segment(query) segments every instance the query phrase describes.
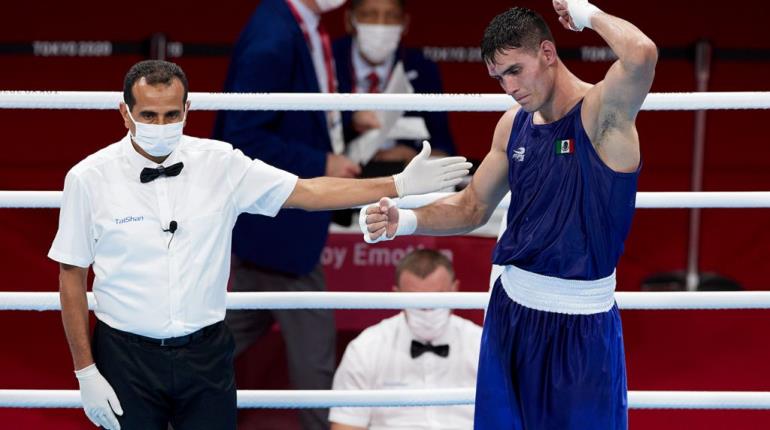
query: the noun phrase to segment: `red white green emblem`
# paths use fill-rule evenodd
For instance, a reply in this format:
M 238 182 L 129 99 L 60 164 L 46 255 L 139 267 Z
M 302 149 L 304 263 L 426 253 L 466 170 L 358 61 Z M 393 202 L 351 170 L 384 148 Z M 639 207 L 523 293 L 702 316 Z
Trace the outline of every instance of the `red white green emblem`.
M 575 143 L 574 139 L 565 139 L 561 140 L 555 140 L 555 146 L 556 154 L 570 154 L 574 153 Z

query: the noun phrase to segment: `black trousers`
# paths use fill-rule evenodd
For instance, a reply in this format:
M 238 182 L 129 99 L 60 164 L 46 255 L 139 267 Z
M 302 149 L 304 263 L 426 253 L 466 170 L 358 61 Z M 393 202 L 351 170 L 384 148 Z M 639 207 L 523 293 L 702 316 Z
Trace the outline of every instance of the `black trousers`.
M 286 344 L 289 375 L 293 388 L 307 390 L 331 390 L 335 368 L 336 352 L 336 329 L 333 309 L 304 309 L 292 310 L 227 311 L 226 320 L 228 326 L 232 331 L 236 344 L 236 356 L 243 352 L 265 333 L 276 320 L 279 324 Z M 268 271 L 255 267 L 233 255 L 231 291 L 236 292 L 261 291 L 326 291 L 324 275 L 320 265 L 307 275 L 295 276 Z M 328 409 L 303 409 L 298 412 L 302 430 L 329 430 Z
M 124 411 L 124 415 L 118 417 L 122 430 L 167 430 L 170 422 L 175 430 L 236 429 L 237 409 L 233 362 L 234 340 L 223 321 L 203 329 L 184 346 L 161 346 L 139 336 L 114 329 L 97 320 L 92 342 L 95 362 L 100 372 L 114 389 Z

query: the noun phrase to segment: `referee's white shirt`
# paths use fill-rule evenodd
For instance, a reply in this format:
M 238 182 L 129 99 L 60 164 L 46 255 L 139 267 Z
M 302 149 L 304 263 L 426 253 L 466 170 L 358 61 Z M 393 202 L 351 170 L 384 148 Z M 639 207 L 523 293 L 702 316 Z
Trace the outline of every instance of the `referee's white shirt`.
M 413 360 L 410 354 L 411 341 L 415 338 L 408 327 L 403 311 L 397 315 L 368 328 L 349 343 L 334 377 L 333 386 L 334 390 L 370 390 L 450 388 L 475 387 L 482 329 L 475 323 L 451 314 L 449 327 L 433 344 L 448 344 L 450 348 L 448 357 L 444 358 L 428 351 Z M 370 430 L 472 430 L 474 406 L 462 406 L 412 407 L 390 408 L 331 408 L 329 417 L 330 421 L 350 426 L 366 428 Z
M 246 156 L 223 142 L 186 136 L 163 164 L 167 167 L 178 162 L 184 162 L 184 168 L 177 177 L 161 177 L 149 183 L 139 182 L 142 168 L 159 166 L 137 153 L 128 136 L 91 155 L 72 168 L 66 176 L 59 221 L 59 228 L 48 255 L 52 260 L 80 267 L 93 266 L 95 277 L 93 288 L 97 304 L 96 315 L 101 321 L 116 329 L 155 338 L 167 338 L 185 335 L 224 319 L 226 308 L 226 289 L 230 266 L 232 229 L 238 215 L 243 212 L 275 216 L 294 189 L 298 177 Z M 177 232 L 166 232 L 172 220 L 177 222 Z M 270 246 L 256 241 L 253 246 Z

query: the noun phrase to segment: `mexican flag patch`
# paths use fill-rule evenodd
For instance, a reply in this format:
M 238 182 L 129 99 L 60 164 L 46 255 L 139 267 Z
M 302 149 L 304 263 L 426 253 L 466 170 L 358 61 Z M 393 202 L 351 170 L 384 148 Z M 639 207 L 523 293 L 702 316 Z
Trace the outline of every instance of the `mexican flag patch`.
M 556 154 L 570 154 L 574 153 L 575 143 L 575 139 L 565 139 L 561 140 L 555 140 L 555 146 Z

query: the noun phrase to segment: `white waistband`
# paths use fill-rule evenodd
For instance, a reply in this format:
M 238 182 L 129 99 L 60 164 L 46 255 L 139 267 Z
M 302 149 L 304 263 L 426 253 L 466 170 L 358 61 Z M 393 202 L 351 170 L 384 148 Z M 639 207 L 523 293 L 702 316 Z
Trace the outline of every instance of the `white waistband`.
M 610 311 L 615 302 L 614 295 L 616 281 L 614 272 L 608 277 L 596 280 L 570 280 L 541 275 L 523 270 L 514 266 L 509 265 L 504 268 L 501 278 L 502 284 L 508 296 L 516 302 L 526 307 L 542 311 L 569 314 L 592 314 Z

